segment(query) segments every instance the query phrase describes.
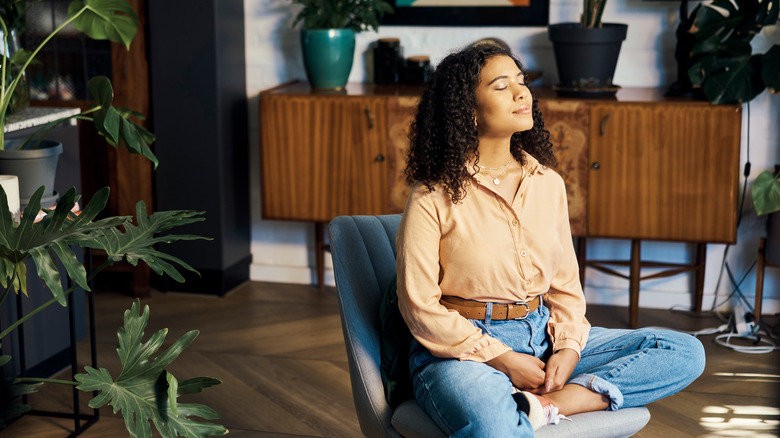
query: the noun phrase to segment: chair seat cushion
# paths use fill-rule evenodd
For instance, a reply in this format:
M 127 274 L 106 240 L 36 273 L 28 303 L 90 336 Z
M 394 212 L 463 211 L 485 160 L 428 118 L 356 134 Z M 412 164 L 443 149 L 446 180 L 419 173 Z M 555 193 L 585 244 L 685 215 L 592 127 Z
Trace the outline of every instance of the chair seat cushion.
M 579 414 L 569 417 L 571 421 L 562 420 L 558 425 L 550 425 L 540 428 L 534 435 L 538 438 L 571 437 L 581 438 L 586 437 L 592 438 L 601 437 L 608 438 L 627 437 L 635 434 L 647 424 L 650 418 L 648 409 L 643 407 L 621 409 L 617 411 L 602 411 Z M 415 400 L 406 400 L 395 409 L 391 422 L 392 426 L 403 436 L 409 438 L 446 438 L 446 436 L 422 409 Z

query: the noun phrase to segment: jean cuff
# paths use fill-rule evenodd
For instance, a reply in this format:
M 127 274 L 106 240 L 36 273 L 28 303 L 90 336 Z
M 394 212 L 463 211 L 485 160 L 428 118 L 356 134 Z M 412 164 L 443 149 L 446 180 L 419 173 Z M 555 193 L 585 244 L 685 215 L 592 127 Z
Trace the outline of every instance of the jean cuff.
M 623 394 L 616 386 L 603 379 L 594 375 L 584 374 L 575 377 L 568 381 L 567 383 L 579 385 L 589 389 L 593 392 L 607 396 L 610 400 L 610 406 L 606 409 L 612 411 L 622 408 L 623 403 Z

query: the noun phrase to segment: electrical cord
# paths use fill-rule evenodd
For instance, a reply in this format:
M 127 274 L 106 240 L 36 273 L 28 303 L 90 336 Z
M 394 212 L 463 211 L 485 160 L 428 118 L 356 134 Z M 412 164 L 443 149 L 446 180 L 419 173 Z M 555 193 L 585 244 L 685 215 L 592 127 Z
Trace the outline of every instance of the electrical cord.
M 725 347 L 741 353 L 754 354 L 765 354 L 780 349 L 771 339 L 763 338 L 759 336 L 754 337 L 742 335 L 735 333 L 728 333 L 719 335 L 715 338 L 715 342 Z M 731 342 L 732 338 L 744 339 L 751 340 L 755 345 L 751 346 L 738 345 Z M 766 345 L 756 345 L 760 343 L 764 343 Z

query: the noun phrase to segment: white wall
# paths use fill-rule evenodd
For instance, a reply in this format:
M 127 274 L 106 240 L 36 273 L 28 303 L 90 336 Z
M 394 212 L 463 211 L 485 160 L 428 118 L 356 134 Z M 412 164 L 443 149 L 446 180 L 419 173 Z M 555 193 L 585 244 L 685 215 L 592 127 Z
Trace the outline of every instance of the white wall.
M 246 22 L 247 92 L 249 96 L 252 200 L 252 280 L 309 284 L 315 281 L 314 231 L 313 224 L 262 220 L 260 210 L 258 128 L 258 92 L 293 79 L 305 79 L 297 30 L 291 28 L 295 7 L 286 0 L 245 0 Z M 629 23 L 628 37 L 623 44 L 614 79 L 615 83 L 625 87 L 666 86 L 675 80 L 676 66 L 673 56 L 675 41 L 674 31 L 678 20 L 677 3 L 640 0 L 610 0 L 605 11 L 603 21 Z M 547 38 L 545 27 L 469 27 L 459 28 L 383 26 L 378 33 L 364 32 L 358 35 L 356 57 L 350 79 L 355 82 L 371 79 L 363 60 L 370 44 L 380 37 L 400 37 L 405 56 L 429 54 L 434 65 L 451 50 L 483 37 L 498 37 L 506 41 L 520 56 L 528 69 L 542 71 L 541 85 L 552 85 L 558 82 L 551 45 Z M 760 171 L 769 169 L 780 160 L 780 137 L 777 127 L 780 116 L 780 97 L 765 92 L 750 103 L 750 157 L 752 169 L 748 185 Z M 726 260 L 735 278 L 740 279 L 755 261 L 758 238 L 764 233 L 765 220 L 757 218 L 749 198 L 745 203 L 744 217 L 738 231 L 738 243 L 728 249 Z M 693 277 L 686 274 L 668 278 L 641 282 L 640 305 L 644 307 L 664 308 L 689 306 Z M 588 269 L 586 276 L 586 295 L 590 303 L 628 305 L 627 281 Z M 726 245 L 708 245 L 704 308 L 710 309 L 716 297 L 719 302 L 733 292 L 734 287 L 721 267 Z M 674 262 L 691 261 L 693 244 L 648 242 L 642 245 L 643 258 Z M 588 254 L 590 258 L 629 258 L 629 241 L 589 240 Z M 780 271 L 770 268 L 765 277 L 764 312 L 780 312 Z M 577 21 L 581 0 L 552 0 L 550 6 L 550 23 Z M 780 29 L 774 26 L 764 30 L 754 42 L 755 49 L 765 51 L 772 43 L 780 43 Z M 753 268 L 739 288 L 753 302 L 756 272 Z M 743 111 L 742 167 L 747 157 L 747 111 Z M 326 255 L 326 282 L 333 284 L 330 260 Z

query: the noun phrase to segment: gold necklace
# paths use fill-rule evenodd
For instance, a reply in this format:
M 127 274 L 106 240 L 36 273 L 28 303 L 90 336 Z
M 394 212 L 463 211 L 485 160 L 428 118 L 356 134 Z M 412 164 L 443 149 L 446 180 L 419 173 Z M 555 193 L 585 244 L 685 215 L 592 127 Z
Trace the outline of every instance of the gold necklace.
M 500 179 L 506 172 L 514 159 L 514 157 L 510 157 L 509 161 L 504 165 L 498 168 L 483 167 L 479 166 L 479 171 L 486 170 L 486 174 L 491 177 L 492 177 L 492 181 L 494 185 L 500 185 Z M 487 170 L 499 170 L 497 176 L 487 171 Z

